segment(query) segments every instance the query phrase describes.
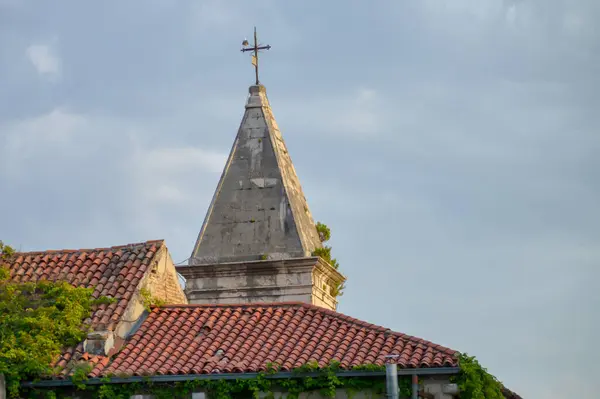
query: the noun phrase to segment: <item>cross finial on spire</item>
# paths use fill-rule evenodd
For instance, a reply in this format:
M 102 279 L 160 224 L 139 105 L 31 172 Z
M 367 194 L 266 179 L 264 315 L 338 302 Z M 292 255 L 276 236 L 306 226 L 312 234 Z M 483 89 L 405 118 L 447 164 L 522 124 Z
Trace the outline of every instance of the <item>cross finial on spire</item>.
M 254 65 L 255 69 L 256 85 L 259 85 L 258 64 L 258 58 L 259 50 L 268 50 L 272 47 L 269 45 L 261 45 L 258 43 L 257 36 L 256 27 L 254 27 L 254 41 L 253 45 L 249 48 L 249 42 L 245 39 L 242 44 L 244 47 L 240 50 L 243 52 L 249 51 L 253 51 L 254 53 L 252 56 L 252 64 Z

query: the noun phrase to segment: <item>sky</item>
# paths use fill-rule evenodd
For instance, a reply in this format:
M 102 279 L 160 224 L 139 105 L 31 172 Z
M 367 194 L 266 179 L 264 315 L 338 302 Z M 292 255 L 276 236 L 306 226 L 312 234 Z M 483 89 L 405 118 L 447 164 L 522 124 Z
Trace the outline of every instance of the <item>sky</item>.
M 104 247 L 164 238 L 175 262 L 185 261 L 190 255 L 243 114 L 248 89 L 254 77 L 248 54 L 238 51 L 256 24 L 260 41 L 273 47 L 261 57 L 261 77 L 314 217 L 331 227 L 333 252 L 349 282 L 338 309 L 342 313 L 475 355 L 492 374 L 527 399 L 598 398 L 597 383 L 600 292 L 600 156 L 600 3 L 596 0 L 551 0 L 255 1 L 175 0 L 101 1 L 64 0 L 60 2 L 0 0 L 0 239 L 22 251 L 51 249 Z

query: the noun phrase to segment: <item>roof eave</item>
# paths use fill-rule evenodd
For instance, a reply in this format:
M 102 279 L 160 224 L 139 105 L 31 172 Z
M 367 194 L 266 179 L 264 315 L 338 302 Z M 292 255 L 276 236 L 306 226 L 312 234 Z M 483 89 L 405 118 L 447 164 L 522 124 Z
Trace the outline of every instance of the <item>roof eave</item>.
M 163 383 L 193 380 L 222 380 L 253 379 L 260 375 L 268 379 L 285 379 L 294 378 L 317 377 L 323 374 L 319 372 L 302 373 L 294 372 L 280 372 L 272 374 L 256 373 L 238 373 L 204 374 L 168 375 L 142 376 L 136 376 L 105 379 L 107 378 L 90 378 L 85 381 L 85 385 L 116 384 L 142 382 L 148 382 Z M 451 375 L 456 374 L 461 370 L 457 367 L 438 367 L 436 368 L 408 368 L 398 369 L 398 376 L 421 375 Z M 20 385 L 24 387 L 37 387 L 41 388 L 46 387 L 69 386 L 75 385 L 69 378 L 64 380 L 45 380 L 34 382 L 24 382 Z M 386 371 L 359 371 L 352 370 L 348 371 L 341 371 L 334 373 L 339 377 L 382 377 L 386 375 Z

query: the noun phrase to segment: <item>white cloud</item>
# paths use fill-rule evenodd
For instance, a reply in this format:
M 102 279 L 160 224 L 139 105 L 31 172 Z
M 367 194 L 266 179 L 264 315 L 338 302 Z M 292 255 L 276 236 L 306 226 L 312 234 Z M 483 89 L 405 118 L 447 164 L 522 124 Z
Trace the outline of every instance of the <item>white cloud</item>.
M 70 168 L 68 162 L 85 162 L 78 170 L 92 169 L 95 162 L 101 170 L 107 162 L 118 169 L 122 181 L 131 180 L 125 185 L 133 183 L 142 199 L 152 202 L 180 202 L 194 197 L 197 188 L 194 184 L 194 178 L 204 175 L 220 173 L 226 160 L 227 154 L 195 147 L 163 147 L 158 144 L 151 145 L 145 144 L 149 135 L 153 128 L 143 125 L 135 125 L 125 119 L 114 119 L 92 115 L 74 113 L 65 108 L 59 107 L 47 113 L 14 123 L 0 125 L 1 148 L 0 153 L 0 174 L 12 179 L 19 178 L 28 179 L 34 165 L 42 165 L 46 172 L 54 171 L 57 176 L 67 173 Z
M 26 53 L 29 60 L 35 68 L 39 75 L 45 76 L 51 78 L 57 78 L 60 76 L 62 63 L 61 59 L 56 53 L 54 46 L 45 44 L 33 44 L 26 49 Z
M 13 123 L 0 125 L 0 137 L 5 137 L 2 145 L 4 152 L 0 164 L 5 164 L 2 168 L 3 174 L 14 177 L 18 176 L 22 169 L 26 169 L 29 161 L 37 157 L 63 151 L 67 148 L 72 139 L 78 132 L 89 127 L 86 117 L 72 113 L 63 108 L 56 108 L 48 113 Z

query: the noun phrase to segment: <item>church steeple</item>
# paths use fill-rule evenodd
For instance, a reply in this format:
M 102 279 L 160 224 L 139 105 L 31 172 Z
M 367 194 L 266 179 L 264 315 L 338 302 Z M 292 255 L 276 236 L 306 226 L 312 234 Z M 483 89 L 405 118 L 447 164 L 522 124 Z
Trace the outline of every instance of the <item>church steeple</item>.
M 188 264 L 194 265 L 257 260 L 268 260 L 309 257 L 321 243 L 295 170 L 268 101 L 265 86 L 255 85 L 250 87 L 244 115 L 228 159 L 209 208 Z

